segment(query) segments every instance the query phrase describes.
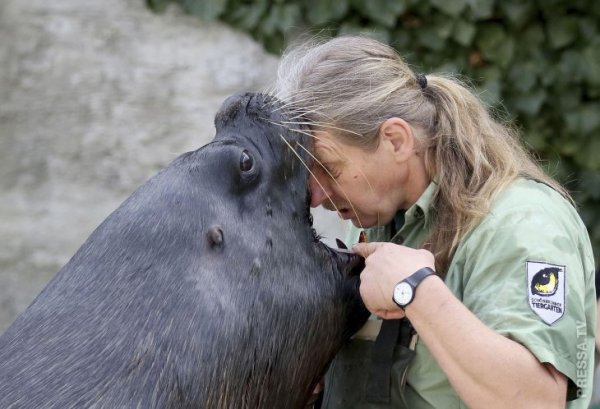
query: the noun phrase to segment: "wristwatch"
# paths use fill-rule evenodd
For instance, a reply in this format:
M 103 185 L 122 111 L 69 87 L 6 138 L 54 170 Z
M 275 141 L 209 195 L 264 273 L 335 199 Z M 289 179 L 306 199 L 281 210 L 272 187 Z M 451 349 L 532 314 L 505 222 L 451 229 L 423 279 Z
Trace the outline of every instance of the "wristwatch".
M 417 286 L 427 277 L 431 275 L 435 275 L 435 271 L 427 266 L 418 270 L 397 284 L 394 288 L 392 300 L 401 308 L 405 309 L 414 299 Z

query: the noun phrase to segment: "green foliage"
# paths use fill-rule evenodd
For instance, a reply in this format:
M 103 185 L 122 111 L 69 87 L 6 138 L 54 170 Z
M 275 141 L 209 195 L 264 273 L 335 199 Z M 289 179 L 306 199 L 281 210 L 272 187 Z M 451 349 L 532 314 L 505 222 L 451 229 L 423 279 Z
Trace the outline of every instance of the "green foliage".
M 368 33 L 395 46 L 413 66 L 424 72 L 451 71 L 470 78 L 488 104 L 507 110 L 523 131 L 525 141 L 545 163 L 548 170 L 569 187 L 580 206 L 580 211 L 593 239 L 596 254 L 600 257 L 600 2 L 590 0 L 286 0 L 147 0 L 149 7 L 160 13 L 171 1 L 180 4 L 186 12 L 207 20 L 219 19 L 250 34 L 274 54 L 279 52 L 300 32 L 331 36 L 347 33 Z

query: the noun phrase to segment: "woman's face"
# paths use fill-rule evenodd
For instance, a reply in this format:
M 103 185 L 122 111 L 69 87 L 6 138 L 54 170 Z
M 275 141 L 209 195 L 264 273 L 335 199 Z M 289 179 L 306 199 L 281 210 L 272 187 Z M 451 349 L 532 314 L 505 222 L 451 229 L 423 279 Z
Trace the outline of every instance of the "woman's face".
M 309 182 L 311 194 L 311 207 L 323 205 L 326 209 L 336 211 L 342 219 L 349 220 L 357 227 L 365 228 L 389 223 L 399 209 L 407 209 L 416 201 L 426 186 L 419 186 L 420 191 L 415 194 L 410 194 L 414 189 L 410 188 L 413 172 L 407 161 L 399 161 L 396 146 L 385 138 L 381 138 L 376 150 L 368 150 L 345 143 L 328 131 L 314 131 L 313 153 L 316 158 L 311 167 L 312 175 Z

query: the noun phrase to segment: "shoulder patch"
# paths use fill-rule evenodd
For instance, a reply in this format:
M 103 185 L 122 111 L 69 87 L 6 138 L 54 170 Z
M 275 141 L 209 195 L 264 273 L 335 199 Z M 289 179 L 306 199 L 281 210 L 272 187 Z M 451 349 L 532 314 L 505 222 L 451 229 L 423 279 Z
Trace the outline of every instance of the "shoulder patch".
M 565 289 L 566 267 L 549 263 L 533 261 L 527 261 L 527 288 L 529 303 L 532 310 L 547 324 L 551 325 L 557 321 L 564 315 L 565 305 Z

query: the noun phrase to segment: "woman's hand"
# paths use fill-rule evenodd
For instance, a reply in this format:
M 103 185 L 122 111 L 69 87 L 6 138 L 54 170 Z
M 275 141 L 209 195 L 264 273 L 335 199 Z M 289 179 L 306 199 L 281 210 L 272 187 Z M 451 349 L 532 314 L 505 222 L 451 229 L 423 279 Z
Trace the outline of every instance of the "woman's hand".
M 365 305 L 370 312 L 385 319 L 398 319 L 404 317 L 404 311 L 392 301 L 392 296 L 395 285 L 416 271 L 425 267 L 434 268 L 435 258 L 428 250 L 418 250 L 392 243 L 377 242 L 373 243 L 360 243 L 353 246 L 355 252 L 365 258 L 365 268 L 361 274 L 360 294 Z
M 524 346 L 494 331 L 478 319 L 445 285 L 443 281 L 427 279 L 417 288 L 415 301 L 406 308 L 406 312 L 419 336 L 419 340 L 425 344 L 444 372 L 461 399 L 469 408 L 564 408 L 567 388 L 567 377 L 549 363 L 542 363 Z M 402 318 L 405 314 L 392 300 L 393 289 L 397 283 L 422 267 L 434 267 L 434 256 L 426 250 L 417 250 L 389 243 L 364 243 L 353 246 L 354 251 L 364 257 L 366 266 L 361 275 L 361 295 L 366 306 L 371 312 L 386 319 Z

